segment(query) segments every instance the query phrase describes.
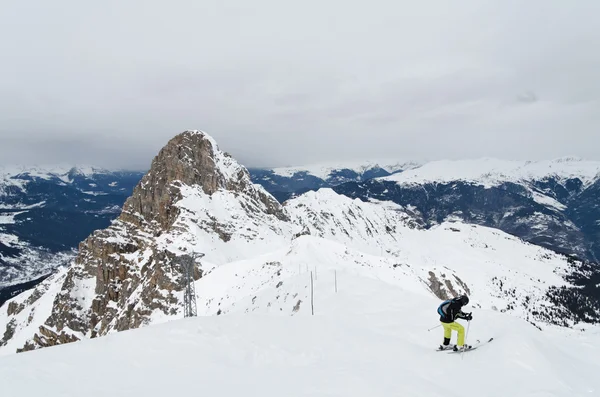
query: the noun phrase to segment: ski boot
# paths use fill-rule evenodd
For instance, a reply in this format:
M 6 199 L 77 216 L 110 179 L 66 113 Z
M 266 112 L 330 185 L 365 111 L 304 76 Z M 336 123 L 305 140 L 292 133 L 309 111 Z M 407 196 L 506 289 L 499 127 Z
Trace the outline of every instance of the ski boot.
M 466 345 L 466 344 L 461 347 L 454 345 L 453 350 L 453 351 L 457 352 L 458 351 L 465 351 L 470 349 L 473 347 L 470 345 Z
M 446 345 L 440 344 L 437 350 L 441 351 L 448 350 L 452 350 L 456 349 L 456 346 L 454 345 Z
M 444 343 L 439 346 L 438 350 L 442 351 L 444 350 L 448 350 L 452 349 L 456 347 L 455 345 L 450 344 L 450 339 L 448 338 L 444 338 Z

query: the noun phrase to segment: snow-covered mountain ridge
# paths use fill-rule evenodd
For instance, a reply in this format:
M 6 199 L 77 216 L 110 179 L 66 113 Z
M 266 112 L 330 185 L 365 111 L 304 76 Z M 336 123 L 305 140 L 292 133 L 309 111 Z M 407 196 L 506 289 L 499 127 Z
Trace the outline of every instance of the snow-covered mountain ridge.
M 106 174 L 121 171 L 117 169 L 111 170 L 90 165 L 56 164 L 37 164 L 33 165 L 13 164 L 11 165 L 0 165 L 0 175 L 9 182 L 13 179 L 19 179 L 20 176 L 26 176 L 34 178 L 50 179 L 56 177 L 62 179 L 67 183 L 72 182 L 74 175 L 90 177 L 96 174 Z
M 600 207 L 596 204 L 600 196 L 600 162 L 567 159 L 544 162 L 511 162 L 489 159 L 478 161 L 432 162 L 419 168 L 390 176 L 357 183 L 347 183 L 334 187 L 335 191 L 353 198 L 388 200 L 403 205 L 411 205 L 421 214 L 428 225 L 433 225 L 448 219 L 459 219 L 468 222 L 497 228 L 536 244 L 586 260 L 597 262 L 600 257 Z
M 382 160 L 377 161 L 370 160 L 359 162 L 342 162 L 293 167 L 263 168 L 249 168 L 253 182 L 263 186 L 281 202 L 286 199 L 309 190 L 314 190 L 324 187 L 331 187 L 348 182 L 360 182 L 376 177 L 388 176 L 401 171 L 419 167 L 421 163 L 414 161 Z
M 333 177 L 342 170 L 346 170 L 353 171 L 359 175 L 365 174 L 371 170 L 380 169 L 385 171 L 390 174 L 417 167 L 423 164 L 415 161 L 403 161 L 395 159 L 386 159 L 384 160 L 376 160 L 354 161 L 327 163 L 316 164 L 304 166 L 298 166 L 280 167 L 272 168 L 273 173 L 277 175 L 290 177 L 298 173 L 306 173 L 321 179 L 326 180 Z
M 590 161 L 574 157 L 565 157 L 551 160 L 527 161 L 508 160 L 489 158 L 455 160 L 419 161 L 394 160 L 353 162 L 270 168 L 249 168 L 254 182 L 260 184 L 282 201 L 299 193 L 324 187 L 332 187 L 351 182 L 364 182 L 370 179 L 394 181 L 403 184 L 446 183 L 456 181 L 462 181 L 482 185 L 487 187 L 499 185 L 506 182 L 519 183 L 525 181 L 541 180 L 554 177 L 564 180 L 579 178 L 587 185 L 600 179 L 600 161 Z
M 316 184 L 311 170 L 320 175 L 318 166 L 294 167 L 294 172 L 304 169 L 304 173 L 297 173 L 284 179 L 265 174 L 264 169 L 252 177 L 254 181 L 262 185 L 282 202 L 299 194 L 325 186 L 333 188 L 336 192 L 354 198 L 390 201 L 413 208 L 420 213 L 426 225 L 433 225 L 451 219 L 461 219 L 466 222 L 495 227 L 533 243 L 586 260 L 598 261 L 600 257 L 600 208 L 596 203 L 600 196 L 600 161 L 592 161 L 571 157 L 550 160 L 536 161 L 517 161 L 489 158 L 422 162 L 389 175 L 371 175 L 367 178 L 328 183 L 320 178 Z M 311 181 L 295 191 L 296 182 Z
M 580 158 L 571 157 L 559 158 L 561 159 L 538 161 L 514 161 L 491 158 L 447 161 L 433 161 L 425 163 L 419 167 L 389 176 L 380 177 L 379 180 L 391 181 L 406 185 L 412 184 L 421 185 L 427 183 L 445 183 L 460 181 L 483 185 L 486 187 L 497 186 L 507 182 L 517 183 L 537 181 L 552 178 L 564 183 L 573 179 L 578 179 L 582 181 L 584 187 L 588 186 L 600 179 L 600 161 L 587 161 Z
M 209 135 L 199 131 L 187 131 L 174 137 L 155 157 L 150 168 L 125 202 L 122 213 L 109 227 L 95 232 L 80 244 L 76 259 L 36 287 L 17 297 L 0 309 L 0 330 L 4 329 L 0 353 L 7 354 L 88 339 L 183 317 L 183 273 L 178 261 L 181 254 L 204 254 L 193 273 L 200 314 L 215 315 L 239 313 L 279 313 L 289 315 L 309 310 L 309 270 L 317 280 L 331 279 L 332 273 L 346 279 L 377 280 L 385 285 L 440 300 L 462 293 L 471 294 L 474 307 L 515 315 L 543 329 L 559 326 L 586 328 L 600 319 L 600 304 L 590 299 L 584 313 L 573 309 L 568 298 L 587 299 L 567 277 L 582 264 L 494 229 L 457 222 L 446 222 L 425 229 L 422 217 L 414 208 L 375 200 L 352 199 L 328 189 L 307 193 L 282 205 L 261 186 L 253 183 L 247 170 L 219 148 Z

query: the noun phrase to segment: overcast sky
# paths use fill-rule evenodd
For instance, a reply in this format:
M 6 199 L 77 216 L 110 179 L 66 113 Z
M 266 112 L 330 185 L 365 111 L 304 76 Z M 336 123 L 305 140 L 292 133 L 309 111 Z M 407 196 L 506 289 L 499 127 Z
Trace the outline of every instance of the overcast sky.
M 359 0 L 312 1 L 256 0 L 115 1 L 47 0 L 29 1 L 3 0 L 0 11 L 0 163 L 78 163 L 146 169 L 156 153 L 172 137 L 186 129 L 204 129 L 246 166 L 274 166 L 372 158 L 427 159 L 493 156 L 502 158 L 541 159 L 572 155 L 600 161 L 600 0 L 401 1 Z

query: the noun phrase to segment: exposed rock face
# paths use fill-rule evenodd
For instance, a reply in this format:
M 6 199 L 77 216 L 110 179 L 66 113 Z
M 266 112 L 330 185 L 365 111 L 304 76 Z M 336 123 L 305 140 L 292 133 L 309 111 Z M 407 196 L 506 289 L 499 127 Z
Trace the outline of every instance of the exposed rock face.
M 18 314 L 23 310 L 24 306 L 23 304 L 18 304 L 15 302 L 10 302 L 7 308 L 7 313 L 10 317 L 11 316 Z
M 155 225 L 162 229 L 168 229 L 173 223 L 179 214 L 174 204 L 182 198 L 179 188 L 182 184 L 190 186 L 199 185 L 206 194 L 211 195 L 221 189 L 237 192 L 251 192 L 267 207 L 267 213 L 275 215 L 280 219 L 285 220 L 286 216 L 278 202 L 271 196 L 255 188 L 252 183 L 248 171 L 242 167 L 226 153 L 217 153 L 216 143 L 209 137 L 201 132 L 193 131 L 187 131 L 170 140 L 168 144 L 161 150 L 152 163 L 151 171 L 143 177 L 140 184 L 135 188 L 132 196 L 126 202 L 120 219 L 140 227 L 144 222 L 150 225 Z
M 469 295 L 471 293 L 468 287 L 459 277 L 454 274 L 452 276 L 453 280 L 449 279 L 445 273 L 441 273 L 439 278 L 434 271 L 429 271 L 428 287 L 433 292 L 435 296 L 442 300 L 450 299 L 464 294 Z
M 248 171 L 225 153 L 221 152 L 211 137 L 199 131 L 186 131 L 170 140 L 154 159 L 150 170 L 142 179 L 124 205 L 122 214 L 109 228 L 95 232 L 79 245 L 79 252 L 70 268 L 54 301 L 51 314 L 30 341 L 20 350 L 24 351 L 104 335 L 112 331 L 121 331 L 142 326 L 150 322 L 153 315 L 174 316 L 181 312 L 180 294 L 184 286 L 182 272 L 177 261 L 178 252 L 172 250 L 172 240 L 177 238 L 177 229 L 189 227 L 177 222 L 185 208 L 177 205 L 184 197 L 183 190 L 194 190 L 197 195 L 204 197 L 225 191 L 231 195 L 244 197 L 244 210 L 263 213 L 280 221 L 287 221 L 288 217 L 279 203 L 265 191 L 252 184 Z M 217 234 L 224 242 L 231 237 L 226 226 L 213 217 L 209 225 L 196 222 L 197 227 Z M 24 308 L 10 303 L 9 314 L 14 315 Z M 192 277 L 196 280 L 202 277 L 203 270 L 196 266 Z M 14 328 L 7 328 L 5 337 L 10 338 Z M 164 235 L 167 241 L 160 241 Z
M 3 336 L 0 340 L 0 346 L 2 346 L 6 345 L 7 341 L 13 337 L 16 326 L 16 320 L 12 319 L 7 325 L 6 329 Z

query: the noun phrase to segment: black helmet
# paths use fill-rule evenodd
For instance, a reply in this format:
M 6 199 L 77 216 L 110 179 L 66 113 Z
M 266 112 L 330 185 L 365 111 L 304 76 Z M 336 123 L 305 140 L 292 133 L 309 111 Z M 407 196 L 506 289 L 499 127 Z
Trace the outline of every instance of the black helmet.
M 468 304 L 469 303 L 469 299 L 468 296 L 464 295 L 463 295 L 459 297 L 459 300 L 463 306 Z

